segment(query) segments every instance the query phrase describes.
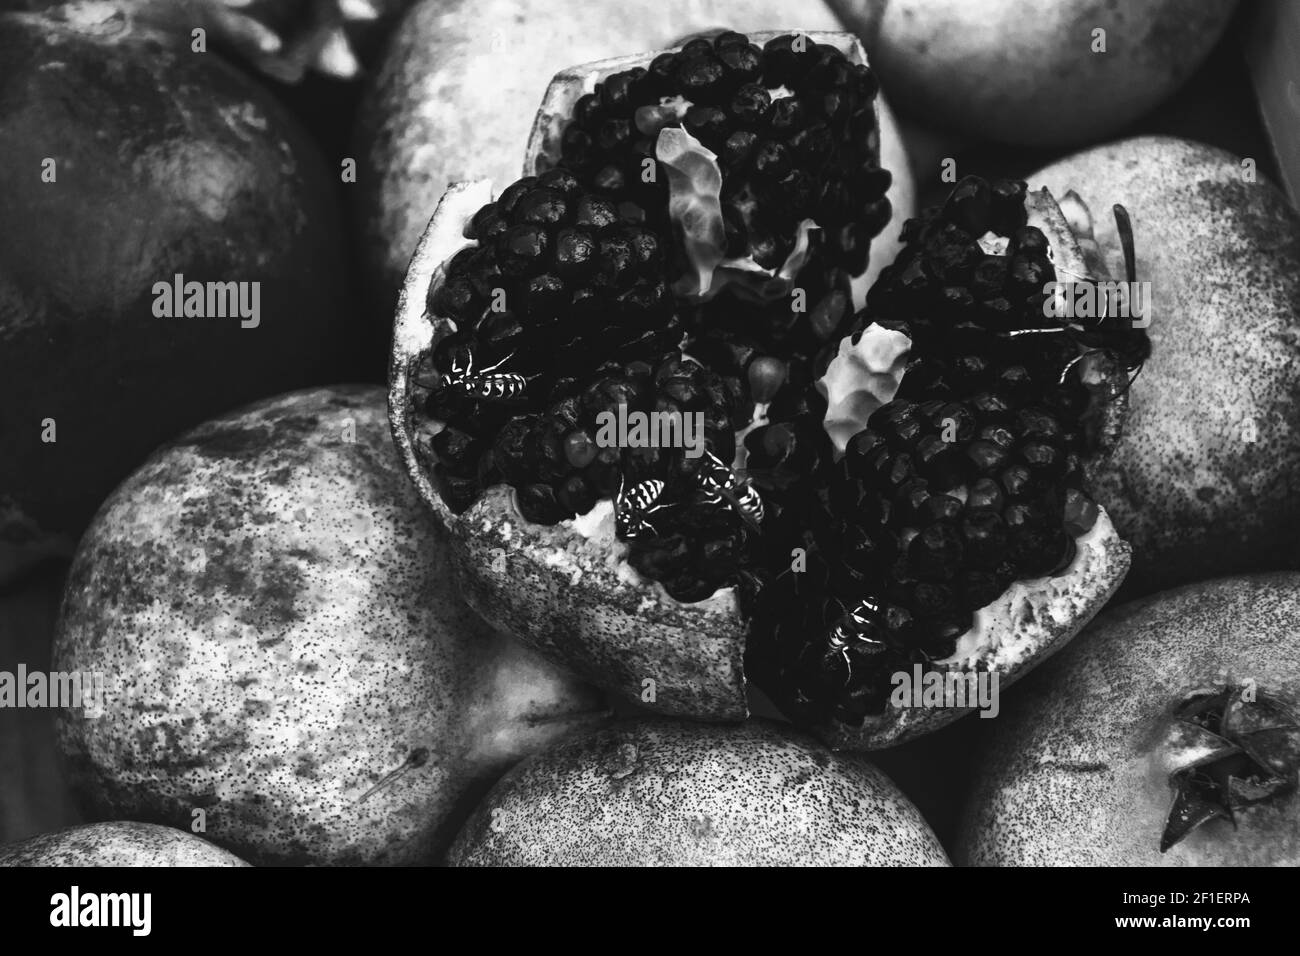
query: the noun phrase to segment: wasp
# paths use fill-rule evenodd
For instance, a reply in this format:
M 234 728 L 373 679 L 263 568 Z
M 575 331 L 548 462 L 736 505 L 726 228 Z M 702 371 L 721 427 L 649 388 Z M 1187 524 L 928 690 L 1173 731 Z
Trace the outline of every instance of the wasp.
M 1009 337 L 1040 334 L 1067 334 L 1085 350 L 1069 362 L 1062 371 L 1059 381 L 1062 385 L 1074 367 L 1090 353 L 1102 351 L 1111 353 L 1123 366 L 1129 374 L 1128 389 L 1134 384 L 1151 352 L 1150 341 L 1144 332 L 1125 326 L 1123 317 L 1108 315 L 1109 300 L 1103 297 L 1101 314 L 1087 326 L 1074 321 L 1059 327 L 1015 330 L 1005 334 Z M 1134 240 L 1130 216 L 1122 205 L 1115 204 L 1112 209 L 1124 256 L 1126 277 L 1130 286 L 1137 282 Z M 1077 279 L 1088 278 L 1058 266 L 1060 271 Z
M 760 527 L 765 511 L 762 499 L 758 491 L 710 451 L 706 450 L 704 463 L 697 475 L 701 488 L 707 494 L 706 503 L 716 505 L 725 502 L 735 509 L 743 520 L 756 529 Z
M 852 665 L 848 651 L 851 644 L 855 642 L 865 645 L 874 650 L 884 649 L 884 641 L 867 636 L 868 629 L 880 628 L 880 604 L 871 598 L 864 598 L 838 618 L 828 631 L 826 640 L 829 654 L 837 654 L 843 658 L 847 669 L 845 684 L 848 684 L 852 676 Z
M 615 520 L 617 537 L 624 539 L 633 539 L 647 537 L 657 537 L 658 533 L 648 516 L 665 507 L 660 501 L 666 486 L 664 481 L 657 479 L 646 479 L 632 486 L 630 490 L 625 490 L 624 479 L 620 478 L 619 490 L 615 500 Z
M 474 356 L 472 350 L 465 349 L 463 366 L 459 349 L 453 354 L 449 371 L 442 376 L 442 387 L 456 390 L 469 397 L 487 401 L 510 401 L 522 397 L 528 387 L 528 379 L 521 374 L 495 371 L 513 357 L 513 351 L 496 363 L 476 372 L 474 368 Z

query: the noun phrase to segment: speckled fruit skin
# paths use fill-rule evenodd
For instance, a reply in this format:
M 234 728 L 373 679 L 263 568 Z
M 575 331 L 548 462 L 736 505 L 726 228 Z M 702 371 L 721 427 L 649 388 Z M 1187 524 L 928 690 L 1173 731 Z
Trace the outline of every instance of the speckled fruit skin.
M 891 781 L 863 758 L 838 755 L 781 725 L 756 721 L 729 729 L 675 721 L 639 721 L 611 726 L 564 742 L 518 765 L 490 793 L 453 843 L 448 859 L 456 866 L 945 866 L 949 861 L 927 823 Z
M 1183 583 L 1233 573 L 1296 567 L 1300 504 L 1294 476 L 1300 473 L 1300 216 L 1270 183 L 1244 181 L 1241 158 L 1195 143 L 1166 137 L 1143 137 L 1092 149 L 1031 175 L 1030 185 L 1077 190 L 1092 206 L 1098 237 L 1113 275 L 1122 275 L 1122 258 L 1113 220 L 1105 212 L 1113 201 L 1124 204 L 1133 219 L 1138 279 L 1150 282 L 1154 305 L 1148 330 L 1154 353 L 1131 391 L 1125 438 L 1109 462 L 1092 475 L 1095 493 L 1135 552 L 1124 593 L 1134 596 Z
M 109 822 L 74 827 L 0 847 L 0 867 L 249 867 L 244 860 L 196 836 L 170 827 L 136 822 Z
M 858 32 L 901 110 L 933 125 L 1014 144 L 1060 146 L 1090 143 L 1117 132 L 1177 90 L 1211 50 L 1237 4 L 1234 0 L 1040 0 L 1029 9 L 1017 0 L 828 0 L 848 27 Z M 1105 29 L 1105 52 L 1093 52 L 1093 29 Z
M 341 387 L 288 394 L 203 425 L 157 453 L 111 496 L 85 536 L 71 570 L 55 636 L 54 669 L 104 673 L 107 700 L 102 717 L 70 709 L 60 712 L 59 739 L 75 784 L 93 819 L 145 819 L 190 828 L 194 808 L 206 810 L 205 837 L 258 864 L 405 864 L 432 860 L 477 795 L 519 757 L 598 717 L 598 699 L 521 648 L 488 630 L 458 601 L 441 543 L 404 475 L 391 443 L 380 388 Z M 363 801 L 361 796 L 420 747 L 429 757 Z
M 342 237 L 327 169 L 306 136 L 271 96 L 215 54 L 192 54 L 189 37 L 156 32 L 103 3 L 75 6 L 75 18 L 17 13 L 0 15 L 0 202 L 6 228 L 0 231 L 0 427 L 6 446 L 0 461 L 0 541 L 12 536 L 3 501 L 9 495 L 47 532 L 79 533 L 107 494 L 159 443 L 211 416 L 266 394 L 331 380 L 335 361 L 344 355 Z M 260 282 L 260 325 L 243 329 L 238 318 L 156 318 L 153 287 L 179 273 L 188 280 Z M 42 182 L 46 158 L 54 161 L 55 182 Z M 54 420 L 57 442 L 42 440 L 48 418 Z
M 423 0 L 410 10 L 395 31 L 383 64 L 362 106 L 356 140 L 359 167 L 355 211 L 369 256 L 365 264 L 376 308 L 391 310 L 411 253 L 433 209 L 450 183 L 488 177 L 500 190 L 520 176 L 530 129 L 547 84 L 556 73 L 575 64 L 668 48 L 687 35 L 722 27 L 748 33 L 774 30 L 835 31 L 843 28 L 821 0 L 729 0 L 707 3 L 696 0 L 631 0 L 621 3 L 559 5 L 545 0 Z M 883 167 L 893 172 L 893 221 L 873 244 L 870 278 L 897 255 L 901 223 L 915 213 L 915 190 L 901 139 L 883 98 L 879 98 Z
M 1281 573 L 1218 580 L 1158 594 L 1109 612 L 1058 657 L 1024 682 L 1008 703 L 979 762 L 984 772 L 970 799 L 956 858 L 977 865 L 1230 866 L 1239 865 L 1300 865 L 1300 793 L 1237 813 L 1237 830 L 1223 820 L 1199 828 L 1162 855 L 1158 847 L 1172 798 L 1167 775 L 1174 766 L 1162 746 L 1169 724 L 1168 709 L 1192 692 L 1255 679 L 1259 690 L 1296 707 L 1300 700 L 1300 663 L 1296 657 L 1295 635 L 1300 628 L 1300 574 Z

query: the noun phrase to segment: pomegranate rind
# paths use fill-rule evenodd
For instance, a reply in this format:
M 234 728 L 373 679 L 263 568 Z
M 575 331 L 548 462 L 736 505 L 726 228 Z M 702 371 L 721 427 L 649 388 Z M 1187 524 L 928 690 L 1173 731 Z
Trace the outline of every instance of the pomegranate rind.
M 427 314 L 426 293 L 445 261 L 467 242 L 462 236 L 463 224 L 492 196 L 489 182 L 452 184 L 439 205 L 416 250 L 398 299 L 390 374 L 389 412 L 397 448 L 418 492 L 447 533 L 454 572 L 466 603 L 489 623 L 533 647 L 573 673 L 626 700 L 648 705 L 661 714 L 736 721 L 748 716 L 742 663 L 746 628 L 734 589 L 722 590 L 699 604 L 677 604 L 657 585 L 631 576 L 607 547 L 590 542 L 570 523 L 546 526 L 529 523 L 517 513 L 509 487 L 492 487 L 463 514 L 452 513 L 428 477 L 433 460 L 427 444 L 437 427 L 418 412 L 416 373 L 433 344 L 453 328 L 449 320 Z
M 937 670 L 970 674 L 982 669 L 998 674 L 998 694 L 1060 650 L 1095 617 L 1117 591 L 1131 564 L 1131 548 L 1120 538 L 1108 516 L 1102 510 L 1092 530 L 1077 541 L 1079 552 L 1067 575 L 1015 583 L 994 602 L 978 612 L 977 624 L 981 629 L 982 651 L 965 658 L 936 663 Z M 832 720 L 814 729 L 833 749 L 874 750 L 894 746 L 936 730 L 978 709 L 973 707 L 890 707 L 878 717 L 868 717 L 860 728 Z

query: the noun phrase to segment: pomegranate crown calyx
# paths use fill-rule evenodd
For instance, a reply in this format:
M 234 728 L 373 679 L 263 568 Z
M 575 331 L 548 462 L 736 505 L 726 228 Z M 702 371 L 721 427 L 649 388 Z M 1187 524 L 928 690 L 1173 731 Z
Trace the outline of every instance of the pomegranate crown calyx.
M 1198 828 L 1217 818 L 1236 824 L 1236 812 L 1248 807 L 1263 804 L 1296 790 L 1300 768 L 1300 721 L 1288 707 L 1276 699 L 1259 693 L 1253 684 L 1226 687 L 1216 693 L 1192 695 L 1174 707 L 1176 746 L 1197 753 L 1195 760 L 1169 774 L 1174 797 L 1159 847 L 1163 854 Z

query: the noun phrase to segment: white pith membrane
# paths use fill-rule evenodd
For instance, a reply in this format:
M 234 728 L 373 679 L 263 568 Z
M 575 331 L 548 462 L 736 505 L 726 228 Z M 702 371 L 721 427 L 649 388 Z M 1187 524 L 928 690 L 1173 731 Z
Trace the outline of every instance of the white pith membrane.
M 1066 570 L 1055 576 L 1015 582 L 991 604 L 975 613 L 974 625 L 959 638 L 953 655 L 932 665 L 942 670 L 1000 670 L 1007 684 L 1030 658 L 1047 655 L 1086 622 L 1113 592 L 1127 569 L 1128 552 L 1101 508 L 1091 529 L 1076 539 L 1077 554 Z M 642 576 L 626 561 L 631 547 L 616 537 L 613 501 L 601 500 L 587 514 L 549 526 L 530 525 L 515 506 L 513 488 L 500 485 L 487 489 L 457 521 L 478 524 L 483 536 L 529 555 L 575 584 L 591 574 L 622 603 L 634 593 L 637 613 L 655 618 L 656 608 L 676 621 L 692 621 L 703 634 L 713 630 L 733 632 L 743 618 L 737 587 L 724 587 L 702 601 L 683 604 L 671 597 L 659 582 Z M 903 335 L 872 326 L 854 342 L 847 338 L 818 386 L 829 400 L 825 426 L 839 454 L 876 408 L 892 399 L 897 390 L 910 343 Z M 442 282 L 442 265 L 469 243 L 461 232 L 475 212 L 493 198 L 488 182 L 453 185 L 438 208 L 411 266 L 434 252 L 433 286 Z M 712 153 L 679 129 L 665 144 L 670 158 L 679 156 L 686 171 L 679 189 L 685 200 L 674 219 L 680 224 L 685 213 L 707 208 L 717 165 Z M 866 717 L 861 729 L 849 728 L 859 746 L 883 746 L 946 722 L 966 711 L 954 708 L 947 711 L 887 711 Z M 707 295 L 719 281 L 745 281 L 746 274 L 762 271 L 759 288 L 791 265 L 789 261 L 776 271 L 722 260 L 720 251 L 703 241 L 691 257 L 700 274 L 696 287 Z M 453 325 L 449 320 L 424 314 L 420 323 L 404 322 L 400 303 L 394 356 L 430 353 L 430 318 L 444 335 Z M 557 140 L 557 117 L 564 115 L 550 89 L 530 142 L 530 156 L 544 156 L 546 139 Z M 608 73 L 634 65 L 623 58 L 599 74 L 567 72 L 571 85 L 566 94 L 569 105 Z M 405 407 L 393 410 L 395 425 L 402 418 L 423 439 L 434 435 L 442 426 Z M 758 405 L 752 423 L 737 432 L 736 469 L 745 466 L 744 434 L 766 423 L 766 406 Z M 1029 202 L 1029 224 L 1039 226 L 1053 243 L 1066 224 L 1059 214 L 1050 228 Z M 1006 240 L 990 234 L 980 240 L 987 254 L 1006 254 Z M 1061 267 L 1084 275 L 1081 255 L 1073 254 Z M 708 236 L 710 211 L 698 218 L 699 235 Z M 425 477 L 416 479 L 424 495 L 436 494 Z M 398 386 L 409 372 L 394 372 Z M 801 232 L 816 226 L 805 220 Z
M 750 300 L 762 302 L 781 298 L 789 294 L 811 251 L 811 232 L 820 229 L 814 220 L 805 217 L 797 226 L 793 248 L 779 268 L 766 269 L 751 257 L 725 258 L 725 233 L 721 205 L 722 173 L 716 155 L 680 126 L 661 129 L 657 139 L 656 157 L 668 170 L 670 191 L 669 218 L 681 229 L 683 245 L 693 269 L 673 284 L 676 296 L 698 302 L 712 299 L 725 289 Z

